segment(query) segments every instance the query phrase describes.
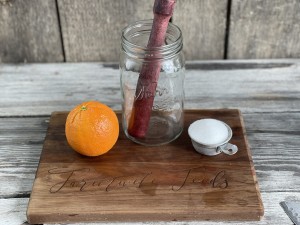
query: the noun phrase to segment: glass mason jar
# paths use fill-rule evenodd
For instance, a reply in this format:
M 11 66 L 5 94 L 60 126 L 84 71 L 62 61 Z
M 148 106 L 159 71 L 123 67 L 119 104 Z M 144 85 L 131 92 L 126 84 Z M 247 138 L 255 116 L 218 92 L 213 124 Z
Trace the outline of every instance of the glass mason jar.
M 164 46 L 159 47 L 147 48 L 147 45 L 151 31 L 153 20 L 138 21 L 126 27 L 122 32 L 120 60 L 120 73 L 121 91 L 123 100 L 122 107 L 122 123 L 124 132 L 128 138 L 137 143 L 148 146 L 154 146 L 168 143 L 176 139 L 181 133 L 183 129 L 184 119 L 184 87 L 184 57 L 182 51 L 182 35 L 181 31 L 176 25 L 169 23 L 166 34 Z

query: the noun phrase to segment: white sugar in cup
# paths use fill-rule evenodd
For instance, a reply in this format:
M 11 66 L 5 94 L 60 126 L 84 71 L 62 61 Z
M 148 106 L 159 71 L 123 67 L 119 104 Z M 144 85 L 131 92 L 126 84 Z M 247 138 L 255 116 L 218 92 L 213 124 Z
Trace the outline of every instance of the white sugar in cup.
M 214 119 L 201 119 L 203 120 L 198 120 L 191 124 L 188 130 L 188 132 L 191 138 L 195 141 L 199 143 L 201 143 L 205 145 L 213 145 L 218 144 L 223 142 L 227 139 L 229 134 L 228 129 L 224 123 L 218 120 Z
M 238 150 L 237 146 L 228 143 L 232 136 L 232 131 L 230 127 L 225 123 L 219 120 L 213 119 L 202 119 L 194 122 L 190 125 L 188 129 L 188 133 L 192 141 L 192 143 L 196 151 L 202 154 L 211 156 L 216 155 L 222 152 L 229 155 L 235 154 Z

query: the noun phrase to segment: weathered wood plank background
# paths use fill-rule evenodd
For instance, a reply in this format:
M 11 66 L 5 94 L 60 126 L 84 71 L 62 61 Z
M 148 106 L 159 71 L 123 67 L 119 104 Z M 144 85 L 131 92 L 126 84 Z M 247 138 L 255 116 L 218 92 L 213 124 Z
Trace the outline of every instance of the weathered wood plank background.
M 116 61 L 118 58 L 120 45 L 121 31 L 127 24 L 142 19 L 151 18 L 152 14 L 152 1 L 146 0 L 121 0 L 123 1 L 101 0 L 97 1 L 93 0 L 81 1 L 83 0 L 58 0 L 59 11 L 60 15 L 62 32 L 66 61 L 78 62 L 79 61 Z
M 173 23 L 179 26 L 183 32 L 184 48 L 183 47 L 184 54 L 187 60 L 204 59 L 223 59 L 224 55 L 225 34 L 226 28 L 226 21 L 228 0 L 177 0 L 175 12 L 173 18 Z
M 228 58 L 234 59 L 249 58 L 278 58 L 282 57 L 295 58 L 300 57 L 300 46 L 299 42 L 300 38 L 300 1 L 298 0 L 233 0 L 231 10 L 228 54 Z
M 60 35 L 59 24 L 55 0 L 46 0 L 42 1 L 36 0 L 20 0 L 8 1 L 0 0 L 0 63 L 3 62 L 60 62 L 64 60 L 63 52 L 63 48 Z
M 152 10 L 153 0 L 89 0 L 85 1 L 75 0 L 0 0 L 0 62 L 60 62 L 64 61 L 71 62 L 94 61 L 118 61 L 120 41 L 120 35 L 122 28 L 133 21 L 152 18 Z M 220 59 L 277 58 L 300 58 L 300 4 L 298 0 L 178 0 L 172 21 L 182 29 L 184 38 L 184 52 L 187 60 L 210 59 Z

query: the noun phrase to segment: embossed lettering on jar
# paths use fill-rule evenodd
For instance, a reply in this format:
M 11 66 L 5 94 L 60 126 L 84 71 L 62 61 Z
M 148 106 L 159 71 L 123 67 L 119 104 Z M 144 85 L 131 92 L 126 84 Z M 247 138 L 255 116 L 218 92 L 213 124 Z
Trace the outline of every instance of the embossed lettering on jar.
M 175 25 L 170 23 L 167 30 L 165 42 L 164 46 L 148 49 L 147 46 L 152 25 L 152 20 L 137 21 L 125 28 L 122 32 L 121 52 L 120 57 L 121 89 L 123 101 L 122 106 L 122 121 L 123 129 L 127 137 L 135 142 L 145 145 L 155 146 L 168 143 L 176 139 L 181 133 L 183 129 L 184 117 L 184 87 L 184 59 L 182 51 L 182 35 L 180 29 Z M 150 107 L 151 112 L 145 135 L 141 137 L 132 136 L 128 131 L 132 123 L 134 101 L 140 101 L 153 98 L 153 103 Z M 151 70 L 158 70 L 159 76 L 157 82 L 150 79 L 139 79 L 140 71 L 148 68 Z

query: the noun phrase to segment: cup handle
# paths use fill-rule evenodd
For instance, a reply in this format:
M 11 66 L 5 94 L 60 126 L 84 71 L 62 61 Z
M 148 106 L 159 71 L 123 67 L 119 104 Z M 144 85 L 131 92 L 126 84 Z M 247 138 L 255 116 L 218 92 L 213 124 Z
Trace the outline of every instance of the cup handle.
M 236 153 L 238 151 L 238 147 L 237 146 L 230 143 L 227 143 L 223 145 L 217 147 L 217 152 L 222 152 L 228 155 L 232 155 Z

